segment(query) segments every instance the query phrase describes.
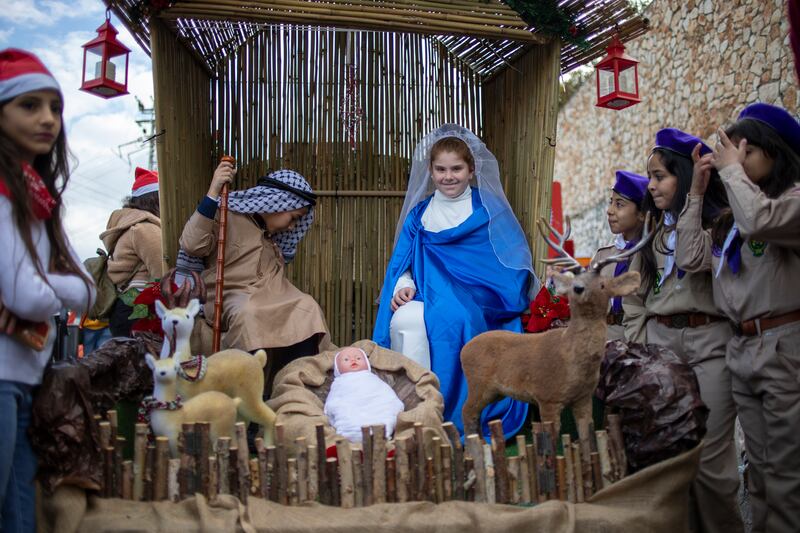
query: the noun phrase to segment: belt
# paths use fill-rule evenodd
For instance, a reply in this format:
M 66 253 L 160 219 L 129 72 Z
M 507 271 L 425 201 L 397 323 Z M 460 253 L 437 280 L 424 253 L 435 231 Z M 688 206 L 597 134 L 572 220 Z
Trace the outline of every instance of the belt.
M 742 322 L 737 328 L 739 335 L 750 336 L 760 335 L 764 331 L 786 324 L 793 322 L 800 321 L 800 310 L 796 310 L 779 316 L 766 318 L 758 318 Z
M 660 323 L 668 327 L 679 329 L 689 327 L 693 328 L 706 325 L 715 322 L 724 320 L 722 317 L 700 313 L 680 313 L 682 314 L 664 315 L 655 315 L 655 319 Z
M 616 313 L 609 312 L 606 317 L 607 325 L 622 325 L 624 317 L 624 312 Z

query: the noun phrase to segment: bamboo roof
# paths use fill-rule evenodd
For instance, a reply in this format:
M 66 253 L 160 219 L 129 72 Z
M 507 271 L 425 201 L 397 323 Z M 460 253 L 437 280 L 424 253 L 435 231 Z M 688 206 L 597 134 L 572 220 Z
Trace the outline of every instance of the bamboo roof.
M 526 23 L 515 10 L 498 0 L 188 0 L 179 0 L 158 15 L 213 75 L 220 59 L 230 54 L 255 33 L 266 27 L 284 24 L 312 28 L 333 28 L 347 30 L 418 33 L 434 35 L 452 52 L 482 76 L 488 77 L 503 69 L 532 46 L 547 42 L 551 37 Z M 561 69 L 563 73 L 603 55 L 612 35 L 617 32 L 624 42 L 647 32 L 649 22 L 636 12 L 626 0 L 559 0 L 558 5 L 576 16 L 576 20 L 586 34 L 588 46 L 582 47 L 569 43 L 563 43 L 561 54 Z M 128 28 L 143 49 L 150 54 L 149 20 L 141 12 L 141 0 L 104 0 Z

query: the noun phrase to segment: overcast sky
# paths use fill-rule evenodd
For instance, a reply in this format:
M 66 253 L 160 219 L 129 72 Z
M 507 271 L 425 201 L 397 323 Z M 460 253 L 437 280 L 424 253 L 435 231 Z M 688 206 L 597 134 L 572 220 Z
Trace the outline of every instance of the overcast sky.
M 150 59 L 135 42 L 122 24 L 112 15 L 112 23 L 120 32 L 118 38 L 131 50 L 129 68 L 128 95 L 107 100 L 80 91 L 83 51 L 81 45 L 96 36 L 96 29 L 104 22 L 105 8 L 101 0 L 0 0 L 0 48 L 13 47 L 30 50 L 40 57 L 60 83 L 65 99 L 64 117 L 68 143 L 74 156 L 71 180 L 65 193 L 66 227 L 71 240 L 82 259 L 94 255 L 96 248 L 102 245 L 97 236 L 104 230 L 109 215 L 130 192 L 135 166 L 147 166 L 149 148 L 140 142 L 131 142 L 144 137 L 141 127 L 135 121 L 141 117 L 135 97 L 151 108 L 153 89 Z

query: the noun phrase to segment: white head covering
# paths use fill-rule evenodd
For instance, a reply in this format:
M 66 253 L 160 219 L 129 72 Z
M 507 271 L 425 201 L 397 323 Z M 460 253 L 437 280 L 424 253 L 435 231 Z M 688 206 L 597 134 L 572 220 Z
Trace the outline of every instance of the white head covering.
M 338 377 L 343 374 L 339 371 L 338 364 L 338 360 L 339 356 L 342 352 L 340 351 L 335 354 L 334 363 L 334 377 Z M 361 352 L 366 362 L 367 367 L 367 371 L 371 372 L 371 365 L 369 359 L 364 350 L 354 347 L 347 347 L 349 348 L 353 348 Z
M 496 159 L 483 142 L 473 133 L 464 127 L 454 124 L 445 124 L 428 135 L 417 145 L 413 157 L 407 192 L 396 230 L 394 244 L 396 244 L 405 220 L 412 209 L 435 190 L 430 171 L 430 150 L 436 142 L 446 137 L 455 137 L 465 142 L 472 153 L 475 163 L 474 178 L 469 185 L 477 187 L 481 200 L 489 215 L 489 235 L 493 250 L 497 258 L 505 267 L 518 270 L 527 270 L 534 274 L 530 251 L 525 235 L 508 202 L 502 188 L 498 163 Z

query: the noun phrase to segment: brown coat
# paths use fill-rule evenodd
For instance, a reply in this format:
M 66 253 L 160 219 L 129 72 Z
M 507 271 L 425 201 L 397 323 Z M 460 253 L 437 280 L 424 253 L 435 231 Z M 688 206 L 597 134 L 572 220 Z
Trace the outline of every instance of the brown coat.
M 624 317 L 622 325 L 608 325 L 607 341 L 620 339 L 632 342 L 644 343 L 646 338 L 645 323 L 646 319 L 643 298 L 640 290 L 635 293 L 622 298 Z M 589 264 L 591 264 L 621 252 L 612 245 L 599 248 Z M 616 264 L 612 263 L 602 268 L 600 273 L 603 277 L 613 278 Z M 637 253 L 631 260 L 630 271 L 639 271 L 639 254 Z M 609 313 L 611 308 L 611 300 L 609 306 Z
M 111 257 L 108 262 L 108 276 L 121 292 L 132 286 L 143 287 L 147 282 L 161 278 L 163 271 L 162 236 L 159 218 L 146 211 L 129 208 L 122 208 L 112 213 L 107 224 L 107 230 L 99 236 Z
M 221 344 L 223 348 L 235 348 L 251 351 L 261 348 L 288 347 L 317 334 L 325 337 L 320 346 L 327 345 L 328 329 L 321 309 L 315 300 L 295 287 L 286 277 L 283 260 L 273 242 L 250 216 L 229 212 L 225 253 L 224 287 Z M 214 296 L 216 288 L 216 266 L 218 222 L 195 212 L 185 226 L 179 244 L 189 254 L 205 258 L 204 280 L 208 295 L 205 310 L 206 321 L 212 323 L 214 315 Z

